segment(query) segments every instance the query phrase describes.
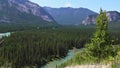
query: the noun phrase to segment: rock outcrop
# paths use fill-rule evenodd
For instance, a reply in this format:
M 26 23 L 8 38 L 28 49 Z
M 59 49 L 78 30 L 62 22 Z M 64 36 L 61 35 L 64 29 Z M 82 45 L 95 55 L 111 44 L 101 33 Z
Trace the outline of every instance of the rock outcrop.
M 120 21 L 120 13 L 116 11 L 108 11 L 106 14 L 107 18 L 108 16 L 108 21 L 111 21 L 109 22 L 114 21 Z M 87 16 L 85 20 L 83 20 L 82 24 L 86 25 L 91 24 L 95 24 L 96 19 L 98 15 L 99 14 L 94 14 L 96 15 L 91 15 Z

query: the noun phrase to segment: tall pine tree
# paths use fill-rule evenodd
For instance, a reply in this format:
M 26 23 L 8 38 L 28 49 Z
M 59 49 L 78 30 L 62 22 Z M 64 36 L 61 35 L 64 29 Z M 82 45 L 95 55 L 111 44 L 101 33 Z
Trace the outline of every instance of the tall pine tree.
M 90 52 L 91 52 L 92 56 L 97 57 L 98 57 L 99 60 L 104 58 L 108 58 L 107 57 L 112 55 L 113 49 L 112 51 L 112 46 L 109 34 L 108 33 L 108 28 L 107 30 L 108 26 L 108 20 L 106 14 L 106 12 L 101 9 L 100 12 L 100 13 L 96 20 L 96 32 L 94 34 L 93 38 L 91 39 L 91 43 L 87 46 L 89 47 L 87 47 Z

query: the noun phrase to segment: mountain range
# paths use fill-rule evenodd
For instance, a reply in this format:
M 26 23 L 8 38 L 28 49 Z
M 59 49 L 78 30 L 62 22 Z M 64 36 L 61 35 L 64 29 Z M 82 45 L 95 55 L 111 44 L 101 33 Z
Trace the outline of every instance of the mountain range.
M 97 14 L 97 13 L 93 11 L 86 8 L 76 8 L 66 7 L 56 8 L 46 7 L 42 7 L 56 20 L 59 24 L 66 25 L 78 25 L 82 23 L 82 22 L 86 17 L 90 15 Z
M 57 22 L 58 23 L 62 25 L 77 25 L 82 24 L 86 25 L 90 24 L 94 24 L 96 19 L 99 14 L 93 11 L 86 8 L 79 8 L 63 7 L 59 8 L 43 7 L 39 6 L 39 5 L 28 0 L 0 0 L 0 24 L 3 23 L 8 23 L 6 24 L 15 23 L 32 23 L 32 25 L 38 23 L 36 24 L 44 25 L 42 24 L 46 25 L 45 24 L 53 23 L 53 24 Z M 111 21 L 120 21 L 120 13 L 116 11 L 108 11 L 106 15 L 108 16 L 108 20 Z
M 55 21 L 50 14 L 43 9 L 43 8 L 38 5 L 34 3 L 29 1 L 30 0 L 0 0 L 0 23 L 45 23 L 43 24 L 51 22 L 55 22 Z
M 97 17 L 99 14 L 93 11 L 86 8 L 74 8 L 68 7 L 56 8 L 46 7 L 42 7 L 58 22 L 58 23 L 64 25 L 77 25 L 82 24 L 86 25 L 91 24 L 95 24 L 95 21 Z M 109 21 L 111 22 L 112 21 L 120 21 L 120 13 L 117 11 L 107 11 L 106 13 L 106 17 L 107 16 Z

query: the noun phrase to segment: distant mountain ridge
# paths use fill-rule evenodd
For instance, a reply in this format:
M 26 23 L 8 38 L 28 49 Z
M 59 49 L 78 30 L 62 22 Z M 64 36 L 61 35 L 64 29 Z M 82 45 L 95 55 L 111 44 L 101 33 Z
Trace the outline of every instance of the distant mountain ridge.
M 108 20 L 109 22 L 114 21 L 120 21 L 120 12 L 116 11 L 110 11 L 106 12 L 106 14 L 107 18 L 108 16 Z M 87 16 L 85 20 L 83 20 L 82 24 L 86 25 L 91 24 L 95 24 L 95 21 L 98 15 L 99 14 L 94 14 L 96 15 L 91 15 Z
M 98 13 L 95 12 L 86 8 L 74 8 L 68 7 L 56 8 L 46 7 L 42 7 L 28 0 L 0 0 L 0 23 L 42 23 L 42 24 L 54 22 L 54 23 L 58 22 L 59 24 L 66 25 L 73 25 L 86 24 L 84 25 L 90 24 L 94 24 L 97 16 L 98 16 Z M 120 13 L 116 11 L 108 11 L 106 15 L 108 16 L 108 20 L 111 21 L 120 21 Z
M 25 22 L 30 23 L 28 22 L 32 23 L 36 23 L 37 21 L 37 23 L 42 22 L 40 23 L 45 22 L 55 22 L 55 21 L 50 14 L 46 12 L 43 8 L 38 5 L 34 3 L 29 1 L 30 0 L 0 0 L 0 22 L 5 23 L 12 23 Z
M 78 25 L 82 23 L 82 22 L 86 17 L 90 15 L 97 14 L 97 13 L 86 8 L 73 8 L 69 7 L 55 8 L 47 7 L 43 7 L 47 12 L 48 10 L 49 15 L 50 13 L 51 15 L 59 24 L 66 25 Z

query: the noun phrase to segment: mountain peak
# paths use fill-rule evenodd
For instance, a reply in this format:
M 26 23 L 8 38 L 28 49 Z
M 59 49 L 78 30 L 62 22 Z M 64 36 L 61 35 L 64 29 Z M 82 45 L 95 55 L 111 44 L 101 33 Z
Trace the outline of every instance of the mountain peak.
M 0 12 L 2 16 L 0 16 L 0 21 L 6 20 L 7 18 L 7 20 L 10 19 L 9 21 L 12 20 L 16 19 L 14 17 L 13 19 L 12 15 L 19 17 L 20 18 L 16 18 L 18 19 L 24 19 L 24 17 L 29 18 L 33 16 L 37 17 L 41 20 L 42 19 L 45 21 L 51 22 L 55 22 L 53 18 L 51 17 L 53 16 L 48 15 L 50 14 L 46 12 L 43 8 L 36 4 L 28 0 L 0 0 Z M 25 15 L 27 16 L 22 16 Z
M 45 10 L 49 12 L 49 14 L 51 14 L 54 19 L 60 24 L 65 25 L 77 25 L 81 24 L 82 20 L 83 20 L 89 15 L 95 14 L 97 13 L 86 8 L 76 8 L 68 7 L 54 8 L 48 7 L 44 7 Z

